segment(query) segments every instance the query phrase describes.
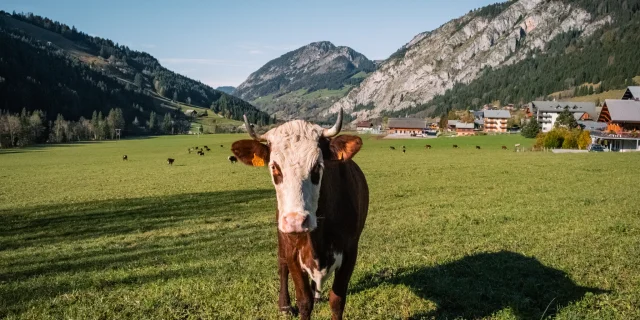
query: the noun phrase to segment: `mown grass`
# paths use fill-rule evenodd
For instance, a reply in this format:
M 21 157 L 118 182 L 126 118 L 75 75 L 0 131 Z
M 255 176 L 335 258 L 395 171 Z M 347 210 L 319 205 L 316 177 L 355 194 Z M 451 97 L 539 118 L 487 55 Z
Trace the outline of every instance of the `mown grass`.
M 491 318 L 496 319 L 640 319 L 640 200 L 637 196 L 639 154 L 562 154 L 503 151 L 501 145 L 531 144 L 516 135 L 420 140 L 381 140 L 366 136 L 364 148 L 355 158 L 367 176 L 371 193 L 370 213 L 360 245 L 360 256 L 350 287 L 345 317 L 351 319 Z M 206 135 L 201 137 L 181 136 L 40 147 L 0 152 L 0 318 L 21 319 L 256 319 L 282 318 L 277 312 L 275 197 L 266 170 L 227 163 L 230 143 L 244 135 Z M 213 150 L 202 157 L 187 154 L 187 147 L 207 145 Z M 326 302 L 317 305 L 313 316 L 324 320 L 331 315 Z M 177 159 L 173 167 L 165 163 L 167 156 Z M 122 154 L 128 154 L 130 161 L 121 161 Z M 409 150 L 402 155 L 402 144 Z M 451 149 L 453 142 L 462 148 Z

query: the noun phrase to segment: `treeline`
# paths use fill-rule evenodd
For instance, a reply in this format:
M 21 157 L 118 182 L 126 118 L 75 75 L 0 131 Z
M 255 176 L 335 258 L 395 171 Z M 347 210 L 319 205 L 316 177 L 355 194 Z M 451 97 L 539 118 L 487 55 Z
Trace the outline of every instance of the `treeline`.
M 604 83 L 604 90 L 622 89 L 630 83 L 630 79 L 640 74 L 640 45 L 640 0 L 609 0 L 603 1 L 582 0 L 570 2 L 577 3 L 597 17 L 604 15 L 612 15 L 614 20 L 611 24 L 606 25 L 589 37 L 580 38 L 581 32 L 573 30 L 559 35 L 547 45 L 546 50 L 533 52 L 523 61 L 496 69 L 486 68 L 481 72 L 477 79 L 468 84 L 459 83 L 442 95 L 438 95 L 428 103 L 389 114 L 391 116 L 420 113 L 439 115 L 451 109 L 474 109 L 488 103 L 499 101 L 503 104 L 511 103 L 519 105 L 538 99 L 545 99 L 550 93 L 567 90 L 573 90 L 585 83 Z
M 38 110 L 31 112 L 24 109 L 19 113 L 14 113 L 4 110 L 0 110 L 0 148 L 24 147 L 30 145 L 40 143 L 61 143 L 79 141 L 90 141 L 111 140 L 117 138 L 117 132 L 120 131 L 120 137 L 133 134 L 176 134 L 187 133 L 190 129 L 191 125 L 189 121 L 175 117 L 168 113 L 161 117 L 152 111 L 147 121 L 142 124 L 136 116 L 130 124 L 126 122 L 122 109 L 117 108 L 110 110 L 106 117 L 101 111 L 93 111 L 91 118 L 80 117 L 77 121 L 66 120 L 62 114 L 58 114 L 55 120 L 48 121 L 45 112 Z
M 90 67 L 101 71 L 100 74 L 121 77 L 136 84 L 133 86 L 121 83 L 115 80 L 109 82 L 103 81 L 103 89 L 111 91 L 136 91 L 141 94 L 146 94 L 147 88 L 166 98 L 179 102 L 196 105 L 202 107 L 215 107 L 219 112 L 228 114 L 228 118 L 236 120 L 242 120 L 242 115 L 246 114 L 257 122 L 268 124 L 270 120 L 269 116 L 243 100 L 214 89 L 202 83 L 175 73 L 161 66 L 157 59 L 147 53 L 136 51 L 107 39 L 90 36 L 68 25 L 43 17 L 29 13 L 25 14 L 14 12 L 10 17 L 57 33 L 68 39 L 77 43 L 86 49 L 88 53 L 108 59 L 109 65 L 105 66 L 93 63 Z M 84 95 L 83 91 L 75 90 L 77 95 Z M 145 107 L 143 103 L 137 102 L 140 106 Z M 75 64 L 84 64 L 77 60 Z M 70 113 L 68 117 L 74 117 Z M 62 55 L 63 51 L 57 53 Z M 1 11 L 0 14 L 7 14 Z M 36 42 L 31 40 L 32 44 Z

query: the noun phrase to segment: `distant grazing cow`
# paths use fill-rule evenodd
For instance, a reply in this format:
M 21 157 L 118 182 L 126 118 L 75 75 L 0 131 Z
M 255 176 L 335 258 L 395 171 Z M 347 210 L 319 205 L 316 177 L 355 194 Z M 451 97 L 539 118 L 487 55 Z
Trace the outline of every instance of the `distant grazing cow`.
M 221 143 L 220 147 L 223 148 L 224 147 Z
M 173 165 L 173 164 L 175 160 L 176 159 L 169 158 L 168 157 L 167 162 L 169 165 Z
M 201 150 L 199 150 L 198 153 L 198 155 L 203 156 L 204 156 L 204 152 Z
M 430 145 L 425 145 L 426 150 L 427 149 L 431 149 L 433 147 Z
M 479 150 L 482 148 L 479 146 L 474 147 Z
M 403 154 L 406 154 L 406 149 L 404 149 L 402 150 Z
M 204 147 L 205 149 L 209 149 L 209 147 L 205 145 Z
M 502 148 L 501 146 L 502 150 L 507 150 L 508 149 L 507 146 L 502 146 Z
M 395 147 L 391 146 L 388 148 L 391 150 L 395 150 Z
M 193 149 L 192 148 L 188 148 L 188 152 L 190 155 Z
M 456 144 L 453 145 L 454 150 L 455 148 L 459 148 L 460 147 Z
M 228 159 L 230 162 L 231 163 L 233 164 L 237 162 L 237 158 L 234 156 L 229 156 Z
M 128 156 L 127 155 L 123 155 L 122 160 L 124 161 L 128 161 Z
M 334 271 L 335 275 L 329 296 L 329 304 L 333 319 L 342 319 L 347 296 L 348 285 L 356 263 L 359 239 L 365 224 L 369 202 L 369 192 L 364 174 L 352 159 L 361 148 L 362 142 L 360 137 L 348 135 L 337 136 L 341 130 L 343 113 L 340 109 L 335 125 L 329 130 L 303 120 L 291 121 L 272 129 L 262 136 L 255 133 L 245 117 L 245 126 L 253 140 L 242 140 L 234 142 L 231 149 L 239 161 L 251 166 L 267 166 L 276 190 L 278 231 L 278 261 L 280 282 L 279 305 L 280 311 L 292 312 L 287 276 L 291 275 L 294 284 L 299 315 L 301 319 L 310 319 L 315 300 L 321 299 L 322 285 Z
M 402 149 L 406 149 L 406 148 L 403 144 Z
M 210 150 L 209 148 L 205 146 L 205 150 L 207 151 L 211 151 Z

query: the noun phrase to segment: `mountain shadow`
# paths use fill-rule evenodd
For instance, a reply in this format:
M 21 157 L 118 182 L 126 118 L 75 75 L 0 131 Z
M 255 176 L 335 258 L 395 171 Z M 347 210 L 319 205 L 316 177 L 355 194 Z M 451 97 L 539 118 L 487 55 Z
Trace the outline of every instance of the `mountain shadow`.
M 435 311 L 413 315 L 410 319 L 422 319 L 426 318 L 449 319 L 462 318 L 471 319 L 488 317 L 498 311 L 509 308 L 513 311 L 518 319 L 537 319 L 557 313 L 561 308 L 572 302 L 580 300 L 587 292 L 604 293 L 603 289 L 582 287 L 574 283 L 565 272 L 544 265 L 534 258 L 507 251 L 491 253 L 482 253 L 468 256 L 456 261 L 439 266 L 396 270 L 384 270 L 366 276 L 353 287 L 352 293 L 366 290 L 384 284 L 405 285 L 421 298 L 433 301 L 439 306 Z

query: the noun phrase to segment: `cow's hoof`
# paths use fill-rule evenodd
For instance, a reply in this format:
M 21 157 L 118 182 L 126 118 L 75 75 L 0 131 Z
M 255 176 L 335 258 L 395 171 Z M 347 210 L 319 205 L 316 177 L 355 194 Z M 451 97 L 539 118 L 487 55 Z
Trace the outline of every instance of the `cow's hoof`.
M 283 306 L 285 307 L 280 307 L 280 312 L 285 315 L 297 316 L 297 309 L 290 306 Z

